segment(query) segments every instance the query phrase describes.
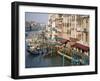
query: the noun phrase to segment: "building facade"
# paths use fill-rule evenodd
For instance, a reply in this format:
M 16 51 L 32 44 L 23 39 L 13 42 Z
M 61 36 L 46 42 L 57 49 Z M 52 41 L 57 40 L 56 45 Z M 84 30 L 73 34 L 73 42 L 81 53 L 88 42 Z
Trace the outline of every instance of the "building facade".
M 51 36 L 52 39 L 55 39 L 55 36 L 59 37 L 64 39 L 71 40 L 71 38 L 73 39 L 77 39 L 77 43 L 78 42 L 87 46 L 89 46 L 89 16 L 87 15 L 83 15 L 69 14 L 49 14 L 48 27 L 47 31 L 49 31 L 49 37 Z

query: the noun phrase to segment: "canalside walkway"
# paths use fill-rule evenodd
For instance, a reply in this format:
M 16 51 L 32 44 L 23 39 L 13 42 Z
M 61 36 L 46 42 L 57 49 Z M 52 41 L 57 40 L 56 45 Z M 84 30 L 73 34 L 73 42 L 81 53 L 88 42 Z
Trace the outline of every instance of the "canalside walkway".
M 58 54 L 62 56 L 63 56 L 63 61 L 64 59 L 64 57 L 74 62 L 78 62 L 79 60 L 79 63 L 83 64 L 84 62 L 84 60 L 80 59 L 76 60 L 78 59 L 75 59 L 72 57 L 59 51 L 57 51 Z M 63 62 L 64 64 L 64 61 Z

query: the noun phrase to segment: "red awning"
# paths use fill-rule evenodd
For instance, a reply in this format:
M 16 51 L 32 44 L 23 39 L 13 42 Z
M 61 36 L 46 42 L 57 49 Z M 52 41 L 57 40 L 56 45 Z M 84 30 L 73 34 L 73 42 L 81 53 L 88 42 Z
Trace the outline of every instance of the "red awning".
M 60 43 L 64 44 L 70 41 L 66 39 L 62 39 L 61 41 L 60 39 Z
M 89 51 L 89 47 L 81 44 L 79 43 L 75 43 L 74 47 L 77 48 L 82 49 L 84 51 Z

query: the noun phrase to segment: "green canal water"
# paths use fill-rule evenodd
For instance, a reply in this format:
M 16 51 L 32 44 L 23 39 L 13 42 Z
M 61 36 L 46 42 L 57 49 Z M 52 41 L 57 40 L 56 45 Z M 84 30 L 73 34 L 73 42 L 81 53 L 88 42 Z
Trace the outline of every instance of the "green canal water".
M 71 61 L 66 58 L 64 59 L 62 56 L 58 55 L 52 55 L 54 56 L 50 55 L 45 55 L 47 56 L 41 55 L 34 55 L 27 53 L 26 56 L 26 61 L 25 59 L 26 63 L 25 61 L 26 65 L 26 68 L 30 68 L 41 67 L 50 67 L 63 66 L 70 66 L 71 65 Z

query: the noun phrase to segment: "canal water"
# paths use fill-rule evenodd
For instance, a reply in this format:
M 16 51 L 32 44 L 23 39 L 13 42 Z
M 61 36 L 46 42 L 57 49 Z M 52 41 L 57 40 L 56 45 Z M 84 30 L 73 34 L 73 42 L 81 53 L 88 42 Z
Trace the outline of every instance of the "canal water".
M 63 57 L 59 55 L 53 55 L 52 57 L 51 55 L 46 55 L 45 57 L 44 55 L 41 54 L 40 55 L 34 55 L 27 52 L 26 52 L 26 56 L 25 57 L 26 68 L 35 68 L 35 67 L 55 67 L 55 66 L 70 66 L 71 64 L 71 62 L 68 59 L 63 59 Z M 63 60 L 65 60 L 63 61 Z M 64 62 L 64 63 L 63 63 Z

